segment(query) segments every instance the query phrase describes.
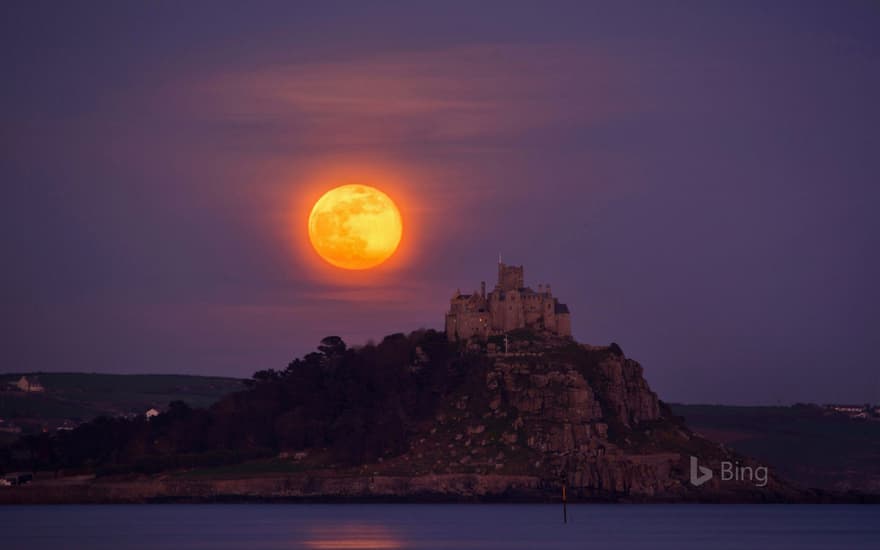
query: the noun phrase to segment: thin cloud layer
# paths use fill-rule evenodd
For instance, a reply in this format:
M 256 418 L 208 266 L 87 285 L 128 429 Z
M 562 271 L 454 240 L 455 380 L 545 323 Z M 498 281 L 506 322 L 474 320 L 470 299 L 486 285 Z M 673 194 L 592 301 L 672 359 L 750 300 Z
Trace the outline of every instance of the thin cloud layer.
M 305 145 L 343 146 L 451 142 L 465 142 L 514 135 L 544 126 L 605 121 L 619 111 L 632 108 L 631 99 L 624 97 L 624 88 L 616 80 L 620 69 L 579 47 L 560 45 L 484 45 L 429 51 L 369 55 L 346 61 L 275 66 L 210 77 L 191 88 L 195 101 L 238 128 L 271 126 L 286 131 L 286 135 Z

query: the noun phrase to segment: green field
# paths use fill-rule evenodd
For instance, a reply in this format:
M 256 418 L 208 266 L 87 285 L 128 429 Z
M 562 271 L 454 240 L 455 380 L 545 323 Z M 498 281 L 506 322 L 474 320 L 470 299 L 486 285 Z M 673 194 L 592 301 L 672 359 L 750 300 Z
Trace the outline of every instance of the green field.
M 100 415 L 140 414 L 152 407 L 163 409 L 170 401 L 181 400 L 193 407 L 207 407 L 226 394 L 244 389 L 241 379 L 182 375 L 132 375 L 73 373 L 12 373 L 0 375 L 0 418 L 8 420 L 27 420 L 34 421 L 68 419 L 75 421 L 85 421 Z M 7 388 L 9 383 L 17 381 L 24 374 L 30 379 L 37 379 L 46 391 L 38 393 L 26 393 Z

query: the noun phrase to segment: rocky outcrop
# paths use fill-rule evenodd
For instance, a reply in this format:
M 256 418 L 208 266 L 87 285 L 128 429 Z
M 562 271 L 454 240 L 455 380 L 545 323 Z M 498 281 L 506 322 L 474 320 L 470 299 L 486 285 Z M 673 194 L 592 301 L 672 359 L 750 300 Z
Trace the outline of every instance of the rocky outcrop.
M 643 369 L 639 363 L 622 355 L 610 354 L 597 365 L 606 382 L 603 389 L 606 400 L 613 410 L 608 412 L 617 417 L 626 426 L 637 425 L 642 422 L 660 419 L 660 408 L 659 401 L 655 393 L 651 391 L 643 376 Z
M 637 362 L 627 358 L 617 345 L 597 347 L 579 344 L 567 338 L 526 336 L 521 339 L 511 338 L 509 353 L 490 353 L 478 347 L 434 348 L 452 359 L 436 362 L 430 375 L 452 380 L 433 395 L 424 416 L 408 415 L 399 402 L 375 418 L 395 420 L 392 427 L 400 430 L 402 445 L 380 446 L 378 455 L 364 463 L 340 461 L 338 450 L 324 447 L 281 449 L 281 454 L 255 469 L 218 469 L 60 484 L 47 479 L 31 486 L 0 491 L 0 500 L 7 502 L 141 502 L 158 500 L 349 499 L 433 500 L 558 499 L 564 486 L 572 499 L 647 501 L 712 501 L 745 502 L 812 500 L 810 496 L 769 475 L 760 485 L 744 476 L 727 480 L 718 475 L 698 486 L 690 481 L 691 458 L 695 456 L 701 466 L 720 473 L 721 462 L 745 469 L 759 465 L 691 432 L 651 391 Z M 418 373 L 431 358 L 425 350 L 411 372 Z M 260 393 L 244 396 L 258 404 Z M 359 442 L 356 432 L 345 441 Z
M 504 416 L 507 408 L 515 410 L 529 435 L 530 447 L 543 452 L 563 452 L 585 449 L 607 438 L 609 418 L 627 428 L 661 418 L 659 401 L 643 379 L 641 367 L 634 361 L 620 357 L 608 356 L 596 366 L 595 378 L 600 387 L 593 387 L 577 364 L 548 360 L 522 361 L 515 357 L 497 359 L 487 376 L 486 387 L 491 396 L 490 400 L 507 406 L 493 408 L 493 416 Z
M 727 480 L 722 486 L 717 479 L 699 488 L 688 482 L 690 456 L 696 456 L 706 465 L 718 467 L 722 460 L 745 465 L 746 459 L 693 434 L 667 411 L 644 379 L 641 365 L 625 357 L 618 346 L 598 347 L 581 345 L 562 338 L 524 345 L 512 353 L 492 355 L 487 366 L 483 387 L 468 395 L 456 397 L 450 413 L 437 419 L 450 432 L 462 433 L 447 445 L 438 445 L 453 453 L 460 449 L 469 457 L 465 464 L 479 472 L 485 463 L 500 474 L 517 472 L 537 477 L 548 491 L 567 486 L 569 493 L 583 498 L 777 500 L 796 495 L 796 491 L 772 477 L 763 488 L 747 480 Z M 483 424 L 492 426 L 489 437 L 475 435 L 484 433 Z M 452 471 L 460 471 L 460 464 L 450 464 Z M 480 422 L 475 429 L 474 418 Z
M 491 402 L 500 404 L 491 411 L 494 418 L 515 415 L 512 424 L 522 436 L 519 440 L 524 447 L 542 455 L 535 472 L 546 479 L 562 483 L 580 493 L 614 493 L 636 495 L 653 495 L 670 491 L 680 484 L 671 473 L 681 456 L 676 453 L 659 453 L 630 457 L 609 437 L 609 420 L 619 428 L 630 429 L 661 418 L 659 401 L 643 379 L 639 363 L 608 352 L 593 367 L 555 357 L 552 353 L 545 356 L 516 357 L 498 357 L 485 379 Z M 592 367 L 593 372 L 583 372 Z

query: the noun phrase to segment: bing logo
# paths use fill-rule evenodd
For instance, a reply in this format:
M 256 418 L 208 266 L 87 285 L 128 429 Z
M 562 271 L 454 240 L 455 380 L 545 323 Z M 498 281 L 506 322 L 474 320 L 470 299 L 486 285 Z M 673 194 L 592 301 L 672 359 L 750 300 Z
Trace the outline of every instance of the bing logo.
M 758 487 L 765 487 L 769 481 L 768 468 L 765 466 L 754 467 L 750 466 L 742 466 L 729 461 L 722 461 L 720 464 L 720 479 L 723 481 L 749 481 L 754 483 Z M 693 486 L 698 487 L 711 480 L 714 476 L 713 472 L 709 467 L 700 466 L 697 456 L 690 456 L 690 472 L 689 481 Z

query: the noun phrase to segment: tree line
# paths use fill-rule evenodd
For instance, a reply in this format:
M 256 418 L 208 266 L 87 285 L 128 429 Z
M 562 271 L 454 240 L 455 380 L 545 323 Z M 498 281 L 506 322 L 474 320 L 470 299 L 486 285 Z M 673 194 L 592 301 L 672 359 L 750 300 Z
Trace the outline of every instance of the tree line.
M 284 370 L 267 369 L 255 372 L 243 391 L 231 393 L 207 409 L 195 409 L 180 401 L 171 403 L 165 412 L 151 419 L 101 417 L 67 432 L 23 437 L 12 447 L 0 451 L 0 468 L 7 471 L 23 469 L 112 473 L 134 471 L 147 473 L 169 469 L 226 464 L 291 450 L 322 448 L 331 459 L 341 464 L 357 464 L 372 461 L 381 456 L 403 452 L 415 424 L 431 417 L 441 399 L 469 380 L 479 380 L 481 361 L 477 356 L 462 354 L 457 345 L 448 342 L 444 333 L 431 330 L 421 330 L 408 334 L 398 333 L 387 336 L 379 343 L 351 349 L 338 335 L 323 338 L 315 351 L 290 362 Z

